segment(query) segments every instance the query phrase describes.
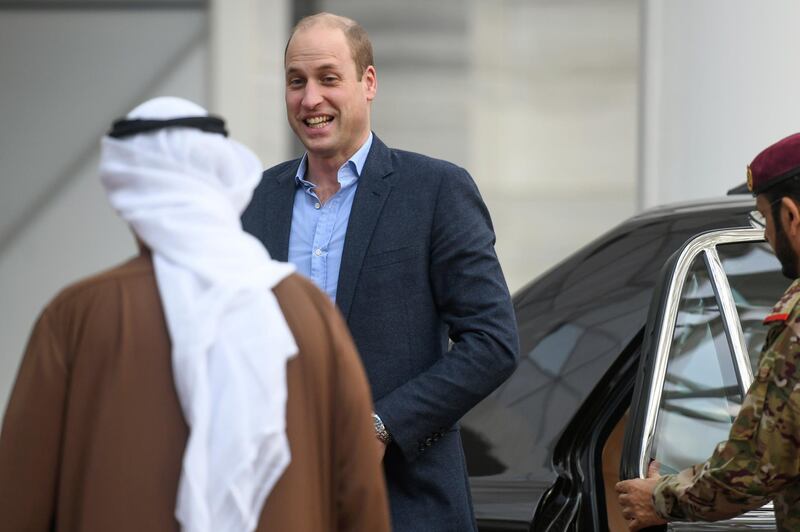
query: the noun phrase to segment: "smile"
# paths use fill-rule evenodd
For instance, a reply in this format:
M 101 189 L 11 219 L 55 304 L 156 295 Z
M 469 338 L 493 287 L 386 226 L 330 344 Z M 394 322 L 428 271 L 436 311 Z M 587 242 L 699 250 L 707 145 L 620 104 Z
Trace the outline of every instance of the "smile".
M 333 121 L 333 117 L 327 116 L 316 116 L 314 117 L 310 117 L 302 121 L 309 127 L 314 128 L 320 128 L 324 127 L 329 123 Z

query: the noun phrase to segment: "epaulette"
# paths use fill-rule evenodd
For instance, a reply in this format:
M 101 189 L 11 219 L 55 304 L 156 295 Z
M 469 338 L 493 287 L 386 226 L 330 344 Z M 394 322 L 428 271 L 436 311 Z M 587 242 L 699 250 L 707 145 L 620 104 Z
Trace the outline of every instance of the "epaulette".
M 763 324 L 767 325 L 777 322 L 786 321 L 800 300 L 800 279 L 796 279 L 789 287 L 781 298 L 773 308 L 769 315 L 764 319 Z

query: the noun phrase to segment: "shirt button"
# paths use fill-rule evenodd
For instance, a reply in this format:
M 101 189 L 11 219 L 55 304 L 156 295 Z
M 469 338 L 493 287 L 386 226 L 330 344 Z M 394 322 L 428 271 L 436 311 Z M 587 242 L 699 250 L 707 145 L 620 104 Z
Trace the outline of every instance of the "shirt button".
M 322 254 L 322 250 L 318 248 L 314 251 L 314 254 L 317 256 L 321 256 Z
M 314 208 L 316 209 L 320 209 L 321 206 L 319 202 L 317 202 L 314 204 Z

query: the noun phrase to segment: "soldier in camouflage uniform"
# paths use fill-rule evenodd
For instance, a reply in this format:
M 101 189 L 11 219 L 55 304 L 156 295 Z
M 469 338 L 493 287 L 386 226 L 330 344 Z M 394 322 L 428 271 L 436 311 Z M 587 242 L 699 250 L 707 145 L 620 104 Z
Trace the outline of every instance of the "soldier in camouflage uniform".
M 711 458 L 703 464 L 693 466 L 675 475 L 657 476 L 620 482 L 616 487 L 623 513 L 631 531 L 671 521 L 712 521 L 726 519 L 760 507 L 773 499 L 777 525 L 779 531 L 800 531 L 800 281 L 798 271 L 800 252 L 800 133 L 786 138 L 762 151 L 748 167 L 748 187 L 756 197 L 758 210 L 765 218 L 765 236 L 781 263 L 783 274 L 795 280 L 765 320 L 771 327 L 759 359 L 758 370 L 731 429 L 728 440 L 718 444 Z

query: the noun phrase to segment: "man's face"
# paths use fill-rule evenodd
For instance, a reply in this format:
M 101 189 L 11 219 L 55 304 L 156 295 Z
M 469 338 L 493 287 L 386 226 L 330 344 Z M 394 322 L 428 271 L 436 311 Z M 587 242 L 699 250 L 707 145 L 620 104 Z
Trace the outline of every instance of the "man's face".
M 355 63 L 345 36 L 341 30 L 318 24 L 295 33 L 288 46 L 285 59 L 286 81 L 285 97 L 288 122 L 311 156 L 334 160 L 343 164 L 360 146 L 366 139 L 370 130 L 369 106 L 376 93 L 377 84 L 374 67 L 368 66 L 359 81 Z
M 772 207 L 767 197 L 763 193 L 757 197 L 756 205 L 758 210 L 765 220 L 765 230 L 764 235 L 774 252 L 782 267 L 782 274 L 786 277 L 793 280 L 798 277 L 797 259 L 781 220 L 773 217 Z

